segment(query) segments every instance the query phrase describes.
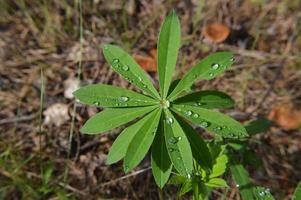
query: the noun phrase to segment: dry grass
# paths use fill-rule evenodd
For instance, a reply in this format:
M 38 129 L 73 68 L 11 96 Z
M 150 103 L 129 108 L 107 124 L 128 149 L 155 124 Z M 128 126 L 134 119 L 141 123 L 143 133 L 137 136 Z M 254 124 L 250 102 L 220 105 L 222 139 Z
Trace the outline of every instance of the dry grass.
M 56 103 L 68 104 L 68 111 L 71 116 L 74 100 L 64 98 L 64 81 L 78 75 L 78 53 L 80 49 L 79 34 L 79 18 L 78 1 L 61 1 L 5 0 L 0 2 L 0 163 L 0 199 L 58 199 L 59 195 L 77 199 L 159 199 L 159 192 L 155 185 L 149 169 L 148 157 L 131 176 L 126 176 L 122 171 L 121 163 L 111 166 L 105 164 L 107 152 L 118 131 L 113 131 L 108 134 L 92 137 L 81 135 L 78 131 L 86 119 L 98 110 L 80 105 L 76 105 L 76 111 L 74 129 L 75 133 L 71 143 L 70 157 L 68 160 L 68 140 L 71 124 L 71 119 L 59 126 L 42 124 L 42 131 L 39 131 L 39 114 L 41 86 L 40 70 L 44 69 L 45 91 L 43 105 L 43 111 Z M 211 81 L 197 83 L 197 87 L 215 89 L 227 92 L 235 98 L 238 107 L 228 112 L 236 116 L 241 115 L 248 116 L 243 120 L 246 122 L 259 116 L 267 116 L 274 105 L 289 101 L 297 107 L 301 105 L 301 61 L 300 10 L 301 4 L 299 0 L 281 1 L 272 0 L 265 3 L 261 1 L 225 1 L 221 0 L 211 1 L 181 1 L 177 0 L 163 1 L 116 1 L 97 1 L 83 1 L 83 27 L 81 84 L 96 83 L 100 82 L 134 89 L 124 80 L 112 71 L 105 62 L 99 46 L 106 43 L 116 43 L 132 53 L 147 54 L 156 47 L 158 31 L 163 18 L 168 11 L 174 8 L 180 16 L 182 25 L 183 44 L 177 68 L 177 74 L 181 75 L 194 63 L 211 52 L 222 50 L 232 50 L 236 55 L 236 65 L 223 76 Z M 250 144 L 264 164 L 258 169 L 248 166 L 254 183 L 269 187 L 278 199 L 288 199 L 292 193 L 301 174 L 301 144 L 301 130 L 285 131 L 278 127 L 272 127 L 268 132 L 253 137 Z M 201 33 L 202 27 L 211 22 L 220 22 L 232 29 L 229 38 L 221 44 L 213 44 L 206 42 Z M 222 190 L 215 191 L 213 198 L 240 199 L 238 192 L 234 186 L 226 193 Z M 168 185 L 163 192 L 165 199 L 175 199 L 177 188 Z M 48 168 L 54 171 L 47 188 L 42 189 L 45 173 Z M 68 179 L 64 184 L 64 167 L 68 166 Z M 40 144 L 42 150 L 40 158 L 39 149 Z M 39 170 L 42 161 L 43 171 Z M 155 74 L 150 75 L 155 78 Z

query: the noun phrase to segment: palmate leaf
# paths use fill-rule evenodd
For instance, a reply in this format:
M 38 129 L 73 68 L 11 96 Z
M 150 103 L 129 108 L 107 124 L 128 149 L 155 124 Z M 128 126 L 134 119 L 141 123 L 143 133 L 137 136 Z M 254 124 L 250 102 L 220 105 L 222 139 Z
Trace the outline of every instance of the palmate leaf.
M 164 132 L 163 121 L 160 121 L 160 124 L 157 131 L 152 147 L 151 162 L 152 172 L 155 180 L 158 186 L 161 188 L 165 185 L 169 178 L 172 170 L 172 164 L 169 157 L 167 150 L 165 141 Z
M 190 87 L 196 80 L 201 79 L 210 80 L 214 78 L 222 73 L 232 65 L 234 61 L 232 52 L 219 52 L 210 55 L 205 58 L 198 63 L 198 64 L 191 68 L 191 69 L 181 80 L 176 87 L 171 93 L 168 97 L 169 101 L 175 100 L 180 93 Z
M 138 131 L 135 135 L 130 143 L 125 156 L 124 161 L 124 171 L 127 172 L 131 170 L 139 164 L 144 157 L 148 151 L 154 139 L 158 126 L 159 121 L 161 116 L 162 109 L 159 108 L 152 112 L 150 117 L 145 123 Z
M 184 176 L 191 177 L 191 175 L 193 167 L 193 161 L 192 154 L 188 139 L 187 138 L 182 128 L 173 115 L 169 110 L 165 109 L 164 129 L 165 135 L 165 140 L 168 151 L 168 153 L 173 164 L 175 168 L 180 174 Z
M 194 106 L 210 109 L 227 108 L 229 108 L 234 106 L 234 100 L 228 95 L 222 92 L 216 91 L 198 91 L 200 92 L 195 92 L 184 96 L 174 101 L 175 104 L 180 104 Z
M 238 122 L 230 117 L 221 113 L 202 108 L 197 107 L 193 106 L 181 105 L 173 105 L 173 110 L 190 121 L 194 123 L 211 132 L 215 133 L 223 137 L 228 138 L 240 138 L 248 136 L 248 135 L 243 125 L 242 125 Z
M 154 105 L 158 104 L 158 101 L 146 96 L 126 89 L 114 86 L 102 84 L 93 84 L 95 85 L 90 85 L 83 87 L 79 89 L 73 93 L 77 99 L 86 104 L 104 107 L 132 107 L 143 106 Z
M 117 162 L 123 158 L 126 154 L 126 152 L 130 143 L 135 135 L 152 115 L 151 114 L 153 113 L 150 113 L 148 114 L 137 122 L 128 127 L 122 131 L 122 132 L 116 139 L 110 149 L 107 159 L 107 164 L 112 164 Z
M 179 19 L 174 11 L 166 17 L 166 18 L 163 24 L 159 35 L 158 46 L 158 64 L 157 62 L 158 69 L 160 89 L 161 96 L 164 100 L 166 98 L 176 64 L 179 50 L 180 46 L 181 35 L 180 24 Z
M 94 115 L 87 121 L 81 129 L 81 132 L 88 134 L 96 134 L 104 132 L 122 125 L 135 119 L 157 108 L 157 106 L 149 106 L 145 107 L 139 107 L 127 108 L 111 109 L 107 109 Z
M 192 152 L 194 158 L 201 167 L 206 168 L 211 168 L 212 166 L 211 156 L 208 148 L 205 142 L 199 134 L 186 122 L 179 117 L 176 116 L 176 118 L 184 131 L 190 143 L 191 148 Z
M 124 78 L 130 82 L 135 85 L 143 91 L 158 99 L 160 98 L 159 94 L 153 85 L 149 77 L 145 72 L 130 55 L 120 48 L 116 46 L 112 45 L 104 45 L 103 48 L 103 53 L 107 62 L 111 64 L 114 70 L 124 77 Z

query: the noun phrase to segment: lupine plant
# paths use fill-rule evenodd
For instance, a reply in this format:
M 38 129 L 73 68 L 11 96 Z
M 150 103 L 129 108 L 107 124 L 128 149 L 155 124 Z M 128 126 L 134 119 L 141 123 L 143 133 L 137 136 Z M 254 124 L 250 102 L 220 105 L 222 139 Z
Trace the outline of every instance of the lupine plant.
M 223 179 L 219 178 L 225 171 L 228 160 L 223 146 L 216 146 L 215 141 L 207 142 L 197 133 L 194 127 L 198 126 L 221 139 L 228 138 L 237 139 L 247 137 L 248 133 L 243 125 L 229 116 L 216 111 L 216 109 L 233 107 L 234 103 L 230 96 L 222 92 L 208 90 L 204 91 L 190 92 L 191 87 L 197 79 L 210 80 L 225 72 L 234 63 L 234 58 L 232 52 L 218 52 L 210 55 L 200 61 L 181 79 L 173 81 L 173 74 L 176 64 L 181 41 L 180 22 L 175 12 L 171 12 L 166 18 L 161 28 L 157 46 L 158 52 L 157 59 L 159 87 L 159 93 L 152 81 L 145 71 L 140 67 L 130 55 L 117 46 L 109 44 L 103 46 L 104 57 L 114 70 L 142 91 L 142 94 L 111 85 L 99 84 L 88 85 L 77 90 L 74 94 L 79 101 L 86 104 L 104 108 L 105 109 L 90 118 L 81 129 L 82 134 L 97 134 L 105 132 L 125 124 L 128 125 L 117 138 L 110 149 L 107 160 L 107 164 L 113 164 L 123 159 L 124 172 L 128 172 L 133 169 L 139 164 L 149 151 L 151 151 L 151 168 L 156 183 L 161 188 L 167 183 L 172 172 L 177 174 L 169 183 L 179 180 L 178 184 L 187 184 L 186 192 L 193 188 L 195 199 L 201 199 L 213 187 L 226 187 L 227 183 Z

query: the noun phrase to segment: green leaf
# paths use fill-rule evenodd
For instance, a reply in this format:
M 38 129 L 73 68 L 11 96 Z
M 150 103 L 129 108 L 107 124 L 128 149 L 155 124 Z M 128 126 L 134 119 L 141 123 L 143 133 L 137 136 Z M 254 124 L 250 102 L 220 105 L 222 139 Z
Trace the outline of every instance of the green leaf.
M 166 17 L 166 18 L 161 28 L 158 41 L 158 71 L 159 77 L 160 91 L 162 98 L 165 99 L 167 95 L 168 91 L 172 78 L 173 73 L 176 65 L 178 53 L 180 46 L 181 34 L 180 23 L 178 17 L 174 11 Z
M 265 118 L 260 118 L 251 122 L 247 125 L 245 127 L 248 133 L 248 134 L 252 135 L 263 132 L 267 131 L 272 123 L 271 121 Z
M 189 179 L 185 181 L 183 185 L 182 185 L 180 190 L 179 192 L 179 196 L 182 196 L 191 190 L 192 190 L 192 181 L 193 180 Z
M 213 178 L 211 179 L 207 182 L 205 184 L 206 186 L 211 187 L 228 187 L 228 186 L 225 180 L 220 178 Z
M 211 174 L 210 173 L 209 178 L 214 178 L 220 176 L 225 173 L 225 172 L 227 168 L 228 159 L 227 155 L 223 154 L 224 155 L 220 155 L 215 161 L 215 165 L 214 163 Z
M 109 85 L 99 84 L 93 84 L 95 85 L 90 85 L 83 87 L 79 89 L 73 93 L 77 99 L 86 104 L 91 105 L 106 107 L 132 107 L 152 105 L 158 104 L 158 101 L 144 95 L 122 88 Z
M 152 115 L 151 114 L 153 113 L 149 113 L 149 114 L 141 119 L 137 122 L 123 130 L 123 132 L 117 137 L 112 146 L 110 149 L 107 159 L 107 164 L 112 164 L 117 162 L 123 158 L 126 154 L 126 152 L 130 143 L 135 135 L 141 128 L 145 123 Z
M 152 151 L 151 160 L 152 172 L 155 180 L 158 186 L 161 188 L 165 185 L 169 178 L 172 170 L 172 164 L 169 157 L 166 146 L 164 135 L 164 127 L 163 121 L 161 121 L 155 137 L 154 141 L 152 145 Z
M 233 178 L 236 183 L 236 187 L 239 189 L 240 193 L 244 200 L 254 199 L 253 198 L 253 187 L 249 177 L 249 174 L 241 164 L 234 164 L 236 165 L 231 165 L 230 169 Z
M 104 132 L 112 129 L 122 125 L 135 119 L 155 109 L 158 106 L 149 106 L 147 107 L 139 107 L 127 108 L 111 109 L 107 109 L 103 111 L 98 113 L 90 118 L 84 125 L 81 129 L 81 132 L 87 134 L 96 134 Z
M 169 184 L 179 185 L 184 183 L 185 182 L 187 178 L 183 176 L 179 175 L 176 175 L 172 176 L 168 183 Z
M 184 105 L 173 105 L 173 110 L 190 121 L 196 124 L 209 131 L 209 132 L 213 132 L 223 137 L 228 138 L 240 138 L 248 136 L 248 135 L 243 125 L 238 122 L 232 118 L 224 114 L 206 109 L 192 106 Z
M 166 145 L 168 150 L 169 155 L 173 164 L 175 168 L 180 174 L 184 176 L 191 177 L 191 175 L 193 167 L 193 161 L 192 154 L 188 139 L 187 138 L 183 130 L 180 125 L 172 114 L 169 110 L 165 109 L 165 113 L 164 128 Z
M 211 162 L 212 164 L 211 157 L 208 147 L 200 135 L 186 122 L 180 118 L 176 116 L 176 118 L 180 124 L 180 125 L 184 131 L 190 143 L 191 148 L 192 152 L 194 158 L 201 167 L 206 168 L 210 168 L 212 167 Z
M 156 109 L 155 111 L 151 113 L 151 116 L 140 129 L 134 137 L 130 143 L 125 156 L 124 161 L 124 171 L 127 172 L 131 170 L 139 164 L 144 157 L 148 151 L 154 139 L 158 126 L 161 114 L 162 109 Z
M 135 85 L 143 91 L 149 94 L 158 99 L 160 98 L 160 97 L 157 91 L 153 85 L 149 77 L 145 72 L 130 55 L 123 50 L 117 46 L 113 45 L 105 45 L 104 44 L 103 49 L 104 56 L 108 63 L 112 65 L 113 69 L 121 75 L 130 82 Z
M 185 75 L 177 86 L 174 90 L 168 97 L 170 101 L 174 100 L 180 93 L 190 87 L 196 80 L 201 79 L 210 80 L 221 74 L 232 65 L 234 61 L 232 52 L 219 52 L 210 55 L 205 58 L 198 63 L 198 64 L 191 68 L 191 70 Z
M 210 109 L 225 108 L 229 108 L 234 106 L 234 100 L 228 95 L 222 92 L 216 91 L 201 91 L 193 93 L 192 93 L 180 98 L 174 101 L 176 102 L 173 103 L 187 105 L 199 107 Z
M 300 180 L 295 190 L 294 194 L 292 198 L 292 200 L 296 200 L 301 199 L 301 182 Z

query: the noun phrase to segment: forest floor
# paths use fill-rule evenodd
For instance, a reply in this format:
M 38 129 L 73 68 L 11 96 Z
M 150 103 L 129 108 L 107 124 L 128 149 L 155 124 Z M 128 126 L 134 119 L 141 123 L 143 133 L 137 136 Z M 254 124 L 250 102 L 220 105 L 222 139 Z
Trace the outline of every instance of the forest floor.
M 233 67 L 222 76 L 210 81 L 198 81 L 194 88 L 201 89 L 216 89 L 227 93 L 232 96 L 236 103 L 235 108 L 223 111 L 246 123 L 260 117 L 273 119 L 275 123 L 266 132 L 253 136 L 250 140 L 250 146 L 261 160 L 257 167 L 251 166 L 247 167 L 254 183 L 270 188 L 271 192 L 278 199 L 290 199 L 296 185 L 301 178 L 301 133 L 300 128 L 301 110 L 301 0 L 267 1 L 253 0 L 231 1 L 217 0 L 209 1 L 151 0 L 105 1 L 99 0 L 83 1 L 81 15 L 78 1 L 63 1 L 5 0 L 0 2 L 0 199 L 59 199 L 65 197 L 77 199 L 158 199 L 162 195 L 167 199 L 176 199 L 176 187 L 168 185 L 162 192 L 158 190 L 151 173 L 149 156 L 132 173 L 124 174 L 121 162 L 110 166 L 106 165 L 106 156 L 111 145 L 121 129 L 95 136 L 87 136 L 80 133 L 79 129 L 88 118 L 101 110 L 76 103 L 70 93 L 80 85 L 95 83 L 110 84 L 136 90 L 133 86 L 113 71 L 105 61 L 100 46 L 109 43 L 116 44 L 145 61 L 150 75 L 157 81 L 156 69 L 153 56 L 161 23 L 168 12 L 175 8 L 180 18 L 182 29 L 182 45 L 177 65 L 175 77 L 181 77 L 196 62 L 213 52 L 225 50 L 234 52 L 236 61 Z M 229 35 L 225 41 L 210 41 L 202 30 L 210 24 L 219 22 L 231 30 Z M 241 199 L 233 182 L 228 190 L 222 189 L 214 191 L 213 199 Z M 80 15 L 83 20 L 83 35 L 80 41 Z M 190 199 L 188 194 L 182 199 Z M 80 72 L 80 80 L 76 79 Z

